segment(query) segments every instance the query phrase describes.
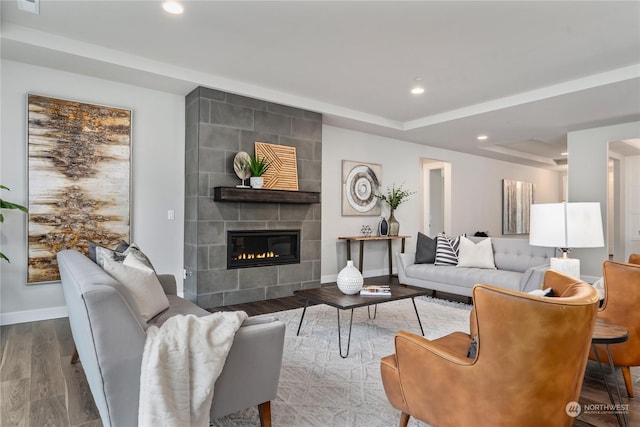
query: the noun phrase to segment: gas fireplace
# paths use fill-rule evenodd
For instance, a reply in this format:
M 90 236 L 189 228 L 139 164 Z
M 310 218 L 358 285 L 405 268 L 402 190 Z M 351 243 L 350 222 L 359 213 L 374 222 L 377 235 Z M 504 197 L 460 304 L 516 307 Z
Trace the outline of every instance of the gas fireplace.
M 300 263 L 300 230 L 240 230 L 227 232 L 227 268 L 232 269 L 287 264 Z

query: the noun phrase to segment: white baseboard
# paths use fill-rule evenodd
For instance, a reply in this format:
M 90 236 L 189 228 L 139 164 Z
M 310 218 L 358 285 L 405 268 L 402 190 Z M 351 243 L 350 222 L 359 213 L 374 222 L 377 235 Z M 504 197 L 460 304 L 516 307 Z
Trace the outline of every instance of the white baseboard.
M 0 313 L 0 325 L 7 325 L 45 320 L 68 317 L 68 311 L 66 306 L 62 306 L 58 307 L 53 307 L 44 309 L 19 311 L 4 313 Z

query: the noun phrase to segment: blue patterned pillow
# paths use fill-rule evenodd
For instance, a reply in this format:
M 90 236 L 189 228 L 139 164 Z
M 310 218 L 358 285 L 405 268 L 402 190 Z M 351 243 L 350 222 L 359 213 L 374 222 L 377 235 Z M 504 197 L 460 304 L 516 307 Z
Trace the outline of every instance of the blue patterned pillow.
M 443 234 L 437 234 L 436 255 L 434 265 L 443 265 L 456 266 L 458 263 L 458 257 L 460 236 L 454 238 Z

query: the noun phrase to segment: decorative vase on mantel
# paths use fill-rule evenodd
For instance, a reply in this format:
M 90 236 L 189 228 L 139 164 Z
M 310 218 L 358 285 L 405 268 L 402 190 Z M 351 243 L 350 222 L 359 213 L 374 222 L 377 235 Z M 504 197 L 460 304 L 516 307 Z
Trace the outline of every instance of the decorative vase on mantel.
M 389 226 L 389 236 L 398 236 L 399 234 L 399 229 L 400 225 L 398 221 L 395 218 L 394 214 L 394 210 L 391 210 L 390 215 L 388 222 Z
M 358 294 L 363 285 L 364 280 L 362 275 L 358 269 L 354 265 L 352 260 L 348 260 L 346 266 L 338 273 L 337 278 L 337 285 L 341 292 L 348 295 Z
M 259 189 L 263 188 L 264 182 L 264 178 L 261 176 L 253 176 L 251 177 L 250 178 L 250 186 L 255 189 Z

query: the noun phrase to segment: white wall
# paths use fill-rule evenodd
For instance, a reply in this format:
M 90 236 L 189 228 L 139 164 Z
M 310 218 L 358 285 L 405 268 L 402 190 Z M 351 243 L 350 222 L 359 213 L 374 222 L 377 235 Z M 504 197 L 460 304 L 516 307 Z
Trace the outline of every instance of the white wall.
M 622 124 L 570 132 L 566 135 L 569 155 L 568 162 L 568 202 L 600 202 L 603 221 L 604 241 L 608 240 L 606 223 L 608 225 L 608 186 L 609 142 L 627 139 L 638 138 L 640 134 L 640 122 L 632 122 Z M 570 256 L 581 260 L 580 275 L 598 277 L 602 275 L 602 262 L 608 258 L 607 246 L 601 248 L 573 249 Z
M 3 197 L 20 204 L 27 205 L 26 94 L 31 93 L 131 109 L 133 113 L 132 138 L 133 152 L 132 181 L 132 238 L 149 256 L 159 273 L 175 273 L 181 293 L 182 285 L 184 188 L 184 97 L 143 88 L 11 61 L 1 60 L 1 98 L 0 183 L 11 188 L 10 192 L 3 191 Z M 4 211 L 5 219 L 0 235 L 1 250 L 11 259 L 12 263 L 0 262 L 0 323 L 4 324 L 65 316 L 66 310 L 60 283 L 26 285 L 26 217 L 14 211 Z M 175 211 L 175 221 L 167 220 L 167 213 L 170 209 Z
M 407 252 L 414 252 L 417 232 L 422 230 L 423 203 L 420 192 L 421 168 L 421 159 L 427 158 L 449 162 L 452 166 L 451 230 L 446 231 L 453 234 L 489 231 L 490 236 L 501 236 L 502 224 L 502 179 L 510 179 L 535 183 L 535 203 L 560 202 L 562 197 L 562 180 L 559 172 L 513 164 L 505 162 L 347 130 L 330 126 L 323 126 L 322 209 L 322 282 L 333 282 L 338 271 L 346 265 L 346 255 L 345 242 L 337 240 L 339 236 L 349 236 L 358 235 L 362 225 L 367 224 L 375 228 L 380 218 L 368 216 L 341 216 L 341 192 L 342 160 L 349 160 L 382 164 L 381 180 L 383 189 L 393 184 L 405 183 L 405 189 L 417 192 L 408 201 L 400 206 L 395 214 L 401 225 L 400 234 L 412 236 L 407 242 Z M 365 246 L 364 277 L 387 274 L 388 268 L 386 242 L 368 242 Z M 353 243 L 352 256 L 357 262 L 358 246 Z M 383 208 L 383 214 L 388 215 L 388 209 Z M 400 248 L 397 241 L 394 251 Z

